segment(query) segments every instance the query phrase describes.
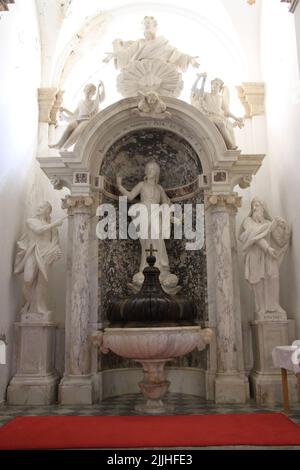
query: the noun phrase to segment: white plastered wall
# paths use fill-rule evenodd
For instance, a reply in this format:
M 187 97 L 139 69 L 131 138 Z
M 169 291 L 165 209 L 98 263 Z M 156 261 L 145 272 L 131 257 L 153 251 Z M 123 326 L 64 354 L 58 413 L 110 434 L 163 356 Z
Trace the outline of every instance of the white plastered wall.
M 13 325 L 22 304 L 21 279 L 13 274 L 13 266 L 16 243 L 24 228 L 25 219 L 33 214 L 39 201 L 47 198 L 53 206 L 53 218 L 63 215 L 59 202 L 60 194 L 52 189 L 48 179 L 40 169 L 35 159 L 38 135 L 38 111 L 37 90 L 40 85 L 41 67 L 38 19 L 34 0 L 17 1 L 9 10 L 1 14 L 0 27 L 0 61 L 1 67 L 0 82 L 1 86 L 0 105 L 0 207 L 1 233 L 0 256 L 0 335 L 5 335 L 7 346 L 7 365 L 0 365 L 0 403 L 4 400 L 7 384 L 13 371 Z M 52 296 L 50 305 L 56 313 L 56 319 L 61 322 L 64 311 L 63 287 L 64 279 L 64 259 L 57 264 L 50 281 L 51 291 L 57 294 Z
M 299 69 L 296 35 L 299 41 L 298 54 L 300 50 L 300 5 L 298 5 L 295 15 L 291 14 L 285 4 L 263 0 L 261 4 L 260 49 L 261 78 L 266 84 L 266 156 L 262 167 L 254 179 L 250 188 L 246 191 L 242 191 L 243 201 L 243 208 L 239 211 L 238 226 L 249 211 L 251 199 L 255 196 L 261 197 L 266 203 L 272 215 L 284 217 L 292 226 L 293 234 L 290 248 L 281 267 L 281 289 L 280 296 L 281 304 L 288 314 L 288 318 L 295 319 L 296 329 L 295 336 L 300 338 L 300 206 L 300 142 L 299 131 L 300 109 L 300 92 Z M 241 283 L 241 294 L 242 312 L 244 320 L 244 334 L 249 339 L 244 341 L 246 348 L 246 367 L 251 368 L 251 340 L 248 322 L 254 319 L 254 308 L 252 292 L 249 287 L 243 279 L 243 261 L 240 255 Z M 257 144 L 261 145 L 263 141 L 262 137 Z
M 267 85 L 266 104 L 268 151 L 267 163 L 269 176 L 266 182 L 258 174 L 258 183 L 267 200 L 274 215 L 282 216 L 292 225 L 293 233 L 291 246 L 282 267 L 281 278 L 281 301 L 289 316 L 296 319 L 296 336 L 300 336 L 300 206 L 300 142 L 299 131 L 300 109 L 300 87 L 295 22 L 295 17 L 280 3 L 272 5 L 268 1 L 264 0 L 262 8 L 261 29 L 261 60 L 262 76 Z M 300 7 L 298 4 L 297 11 L 298 16 Z

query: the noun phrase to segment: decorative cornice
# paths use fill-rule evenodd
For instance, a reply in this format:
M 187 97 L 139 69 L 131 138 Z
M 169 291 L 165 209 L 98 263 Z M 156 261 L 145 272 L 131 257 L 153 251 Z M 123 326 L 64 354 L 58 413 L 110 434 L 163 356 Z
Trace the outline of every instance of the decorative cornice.
M 212 193 L 207 195 L 207 201 L 208 207 L 210 207 L 213 209 L 219 209 L 217 210 L 224 209 L 232 209 L 236 210 L 241 207 L 242 203 L 242 199 L 237 193 L 225 194 L 216 194 Z
M 265 84 L 262 82 L 243 82 L 241 85 L 236 87 L 238 91 L 239 97 L 240 100 L 245 109 L 245 118 L 251 118 L 255 116 L 263 115 L 265 111 L 264 103 L 265 99 Z
M 9 6 L 7 5 L 11 4 L 14 4 L 15 2 L 15 0 L 0 0 L 0 11 L 7 11 L 9 10 Z

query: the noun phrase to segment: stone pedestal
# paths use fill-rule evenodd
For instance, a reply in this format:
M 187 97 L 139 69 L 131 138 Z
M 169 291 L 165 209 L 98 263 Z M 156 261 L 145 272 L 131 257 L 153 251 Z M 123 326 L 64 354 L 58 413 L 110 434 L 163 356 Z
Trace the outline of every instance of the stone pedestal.
M 274 321 L 262 320 L 255 320 L 251 325 L 253 346 L 254 366 L 250 375 L 250 379 L 255 399 L 258 404 L 271 404 L 283 402 L 281 378 L 281 374 L 280 369 L 276 369 L 273 364 L 272 357 L 272 349 L 276 346 L 289 345 L 293 340 L 289 334 L 289 330 L 293 323 L 291 320 Z M 297 401 L 297 382 L 294 374 L 289 374 L 288 378 L 289 386 L 289 397 L 290 401 Z
M 23 321 L 15 323 L 17 352 L 17 371 L 9 385 L 7 395 L 8 403 L 15 405 L 48 405 L 57 402 L 57 390 L 58 378 L 54 369 L 55 337 L 56 324 L 48 322 L 27 322 Z

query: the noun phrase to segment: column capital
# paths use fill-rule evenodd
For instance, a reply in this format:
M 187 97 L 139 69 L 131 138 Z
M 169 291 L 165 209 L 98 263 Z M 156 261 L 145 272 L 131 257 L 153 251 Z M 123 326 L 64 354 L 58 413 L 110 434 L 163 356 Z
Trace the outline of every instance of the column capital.
M 50 113 L 52 109 L 56 99 L 57 88 L 38 88 L 38 93 L 39 115 L 39 122 L 48 124 L 50 121 Z
M 208 208 L 220 210 L 236 210 L 241 207 L 242 203 L 242 197 L 241 197 L 236 193 L 221 194 L 219 193 L 211 193 L 207 195 L 207 202 Z
M 62 208 L 68 210 L 69 215 L 73 215 L 75 212 L 84 213 L 88 213 L 92 211 L 95 205 L 95 198 L 92 196 L 73 196 L 69 195 L 62 199 Z

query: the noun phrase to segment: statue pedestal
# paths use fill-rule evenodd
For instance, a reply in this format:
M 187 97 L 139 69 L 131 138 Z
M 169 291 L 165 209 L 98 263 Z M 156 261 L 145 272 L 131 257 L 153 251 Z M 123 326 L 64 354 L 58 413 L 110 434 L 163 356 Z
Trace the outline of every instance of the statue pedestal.
M 8 387 L 7 398 L 9 404 L 18 405 L 46 405 L 55 403 L 57 400 L 57 389 L 58 379 L 54 367 L 55 339 L 55 334 L 56 324 L 45 321 L 37 321 L 33 322 L 27 321 L 15 322 L 16 342 L 17 370 Z
M 281 375 L 280 369 L 276 369 L 273 364 L 271 352 L 275 346 L 290 345 L 294 338 L 290 338 L 289 331 L 294 322 L 291 320 L 279 320 L 275 321 L 265 320 L 257 320 L 251 323 L 254 361 L 254 366 L 250 376 L 251 386 L 253 390 L 255 399 L 258 404 L 266 404 L 283 403 Z M 289 396 L 291 402 L 297 402 L 297 382 L 296 377 L 291 374 L 288 376 Z

